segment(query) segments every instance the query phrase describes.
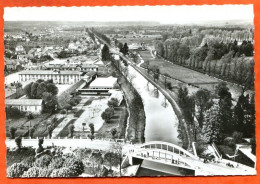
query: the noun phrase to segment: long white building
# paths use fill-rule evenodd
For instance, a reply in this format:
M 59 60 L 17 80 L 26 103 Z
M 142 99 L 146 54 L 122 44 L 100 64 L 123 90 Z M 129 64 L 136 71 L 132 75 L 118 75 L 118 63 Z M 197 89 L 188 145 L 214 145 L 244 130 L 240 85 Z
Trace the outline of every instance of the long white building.
M 48 80 L 52 79 L 54 83 L 61 84 L 72 84 L 78 82 L 81 78 L 81 72 L 79 71 L 58 71 L 40 70 L 26 70 L 19 73 L 19 80 L 20 82 L 24 82 L 30 80 L 37 80 L 39 79 Z
M 34 113 L 32 114 L 40 114 L 42 110 L 42 100 L 40 99 L 6 99 L 5 101 L 5 105 L 7 108 L 10 107 L 15 107 L 19 109 L 21 111 Z

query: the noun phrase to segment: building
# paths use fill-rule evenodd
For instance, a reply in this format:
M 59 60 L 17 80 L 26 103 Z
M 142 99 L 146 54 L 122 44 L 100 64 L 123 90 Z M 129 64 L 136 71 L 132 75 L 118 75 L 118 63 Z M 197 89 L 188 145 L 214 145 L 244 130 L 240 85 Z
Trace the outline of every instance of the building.
M 58 71 L 40 70 L 26 70 L 19 73 L 19 80 L 20 82 L 24 82 L 30 80 L 37 80 L 39 79 L 48 80 L 52 79 L 54 83 L 61 84 L 72 84 L 78 82 L 81 78 L 81 72 L 79 71 Z
M 97 78 L 90 84 L 89 88 L 92 89 L 114 89 L 115 86 L 117 82 L 117 78 L 111 77 L 107 77 L 109 78 Z
M 5 105 L 7 108 L 10 107 L 17 107 L 20 111 L 29 112 L 35 114 L 40 114 L 42 110 L 43 104 L 43 103 L 42 99 L 6 99 L 5 101 Z
M 6 69 L 10 71 L 11 69 L 11 71 L 15 71 L 17 68 L 17 62 L 15 60 L 11 60 L 7 58 L 5 58 L 5 65 Z
M 25 50 L 23 46 L 22 45 L 18 45 L 18 47 L 17 45 L 15 49 L 16 53 L 17 54 L 25 54 Z

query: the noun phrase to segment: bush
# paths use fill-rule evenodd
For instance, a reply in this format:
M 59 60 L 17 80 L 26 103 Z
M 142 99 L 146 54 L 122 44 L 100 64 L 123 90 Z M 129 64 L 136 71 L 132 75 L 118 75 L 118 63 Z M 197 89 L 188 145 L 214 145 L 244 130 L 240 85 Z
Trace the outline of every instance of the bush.
M 17 129 L 15 127 L 11 126 L 9 130 L 11 137 L 11 139 L 14 139 L 15 137 L 15 133 Z
M 34 166 L 37 167 L 47 168 L 50 163 L 52 159 L 53 158 L 49 155 L 44 155 L 40 157 L 35 160 Z
M 22 177 L 28 177 L 29 178 L 34 177 L 38 177 L 39 169 L 38 167 L 33 167 L 31 168 L 30 168 L 26 171 L 23 173 Z
M 67 103 L 64 107 L 64 110 L 65 108 L 68 112 L 68 110 L 72 110 L 72 106 L 68 104 Z
M 51 174 L 50 177 L 73 177 L 74 175 L 73 176 L 73 171 L 71 169 L 64 167 L 59 169 L 54 169 Z
M 231 148 L 235 148 L 235 142 L 233 138 L 231 137 L 226 137 L 224 140 L 224 145 L 231 147 Z
M 19 135 L 19 137 L 15 138 L 15 142 L 19 150 L 20 148 L 21 150 L 22 143 L 22 139 Z
M 34 166 L 35 158 L 34 156 L 30 156 L 28 157 L 21 161 L 23 162 L 21 162 L 25 167 L 30 168 Z
M 22 164 L 20 163 L 14 163 L 14 164 L 9 167 L 8 166 L 7 173 L 7 177 L 20 177 L 22 176 L 24 172 L 28 170 L 29 169 Z
M 237 143 L 235 144 L 240 143 L 244 140 L 242 140 L 243 136 L 243 133 L 239 132 L 236 132 L 236 130 L 232 135 L 232 137 L 234 141 L 234 143 Z
M 73 137 L 74 129 L 75 128 L 73 124 L 70 124 L 68 127 L 69 133 L 69 137 Z
M 50 175 L 52 171 L 51 169 L 43 168 L 39 168 L 38 177 L 50 177 Z
M 17 119 L 25 116 L 25 112 L 21 111 L 16 107 L 7 107 L 5 108 L 6 116 L 7 119 L 12 118 Z
M 73 158 L 67 158 L 64 162 L 63 167 L 68 168 L 71 170 L 71 175 L 69 176 L 78 176 L 84 172 L 84 166 L 82 162 L 83 161 L 81 161 L 78 159 L 71 157 Z
M 61 157 L 55 157 L 55 159 L 54 157 L 48 167 L 51 169 L 58 169 L 62 167 L 64 162 L 64 159 Z

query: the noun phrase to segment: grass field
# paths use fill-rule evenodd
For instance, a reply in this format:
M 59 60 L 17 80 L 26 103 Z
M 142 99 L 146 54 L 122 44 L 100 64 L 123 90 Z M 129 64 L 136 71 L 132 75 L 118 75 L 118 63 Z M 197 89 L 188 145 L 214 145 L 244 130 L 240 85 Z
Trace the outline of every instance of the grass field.
M 77 120 L 75 119 L 71 119 L 67 124 L 62 130 L 63 131 L 59 131 L 61 132 L 56 136 L 59 137 L 67 137 L 69 133 L 69 132 L 68 128 L 70 124 L 72 124 Z
M 223 80 L 195 71 L 188 68 L 171 63 L 161 58 L 153 58 L 150 53 L 149 51 L 141 51 L 140 54 L 141 56 L 144 60 L 145 61 L 149 60 L 149 63 L 150 67 L 159 67 L 161 75 L 162 74 L 164 74 L 169 76 L 177 80 L 178 81 L 171 80 L 169 79 L 172 84 L 173 87 L 178 87 L 181 83 L 185 83 L 189 85 L 189 89 L 193 92 L 194 92 L 200 88 L 202 89 L 206 89 L 210 91 L 214 91 L 217 84 Z M 237 99 L 241 93 L 241 87 L 235 84 L 229 83 L 228 82 L 228 86 L 233 98 L 233 99 Z M 164 81 L 164 77 L 160 77 L 160 81 L 162 82 Z M 146 65 L 142 64 L 141 67 Z

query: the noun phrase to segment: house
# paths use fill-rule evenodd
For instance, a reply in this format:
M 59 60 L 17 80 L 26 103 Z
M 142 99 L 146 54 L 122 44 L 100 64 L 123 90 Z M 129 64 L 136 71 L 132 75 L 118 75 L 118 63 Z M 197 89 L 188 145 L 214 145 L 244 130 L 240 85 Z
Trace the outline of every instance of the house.
M 117 78 L 115 78 L 111 76 L 112 77 L 104 78 L 96 78 L 89 86 L 90 89 L 114 89 L 115 86 L 117 82 Z
M 17 69 L 17 62 L 14 60 L 9 59 L 5 58 L 5 66 L 7 70 L 12 70 L 13 71 Z
M 26 53 L 24 47 L 21 45 L 17 45 L 15 49 L 16 54 L 25 54 Z
M 42 110 L 43 103 L 42 99 L 6 99 L 5 101 L 5 105 L 7 108 L 10 107 L 17 107 L 20 111 L 29 112 L 35 114 L 40 114 Z

